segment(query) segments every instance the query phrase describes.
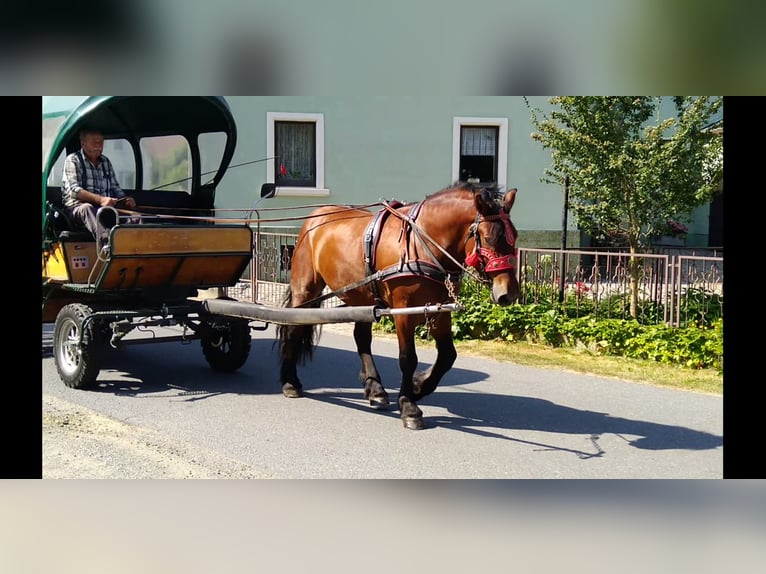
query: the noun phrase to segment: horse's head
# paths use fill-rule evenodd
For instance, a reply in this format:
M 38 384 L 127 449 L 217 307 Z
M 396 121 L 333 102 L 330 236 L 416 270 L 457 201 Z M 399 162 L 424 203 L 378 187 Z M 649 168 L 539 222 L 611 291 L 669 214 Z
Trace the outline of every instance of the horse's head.
M 476 269 L 481 277 L 491 284 L 491 297 L 493 302 L 502 306 L 509 305 L 518 299 L 520 291 L 517 275 L 516 241 L 518 233 L 510 219 L 509 214 L 515 200 L 517 189 L 513 188 L 507 191 L 499 202 L 489 191 L 484 190 L 477 192 L 474 197 L 477 216 L 469 231 L 467 240 L 474 239 L 474 250 L 465 258 L 465 264 Z

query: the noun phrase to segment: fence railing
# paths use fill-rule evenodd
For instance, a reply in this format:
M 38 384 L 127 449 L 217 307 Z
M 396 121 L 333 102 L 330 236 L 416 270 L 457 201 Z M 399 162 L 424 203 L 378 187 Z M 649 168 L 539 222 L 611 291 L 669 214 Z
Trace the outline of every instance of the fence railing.
M 631 294 L 635 288 L 637 319 L 644 323 L 665 323 L 676 327 L 692 321 L 707 323 L 709 319 L 723 315 L 723 257 L 690 254 L 652 253 L 631 254 L 623 251 L 605 250 L 518 248 L 518 277 L 522 292 L 519 304 L 545 303 L 566 305 L 569 313 L 578 316 L 592 315 L 598 318 L 627 318 L 631 316 Z M 261 231 L 254 235 L 253 259 L 237 285 L 227 289 L 227 294 L 237 299 L 263 304 L 281 306 L 290 280 L 290 266 L 297 233 Z M 335 297 L 322 302 L 322 306 L 334 306 L 340 303 Z
M 518 261 L 519 282 L 522 289 L 521 303 L 566 304 L 570 312 L 576 316 L 593 315 L 599 318 L 627 318 L 631 316 L 631 294 L 636 291 L 636 318 L 645 323 L 664 323 L 677 326 L 693 321 L 707 323 L 709 319 L 723 315 L 723 258 L 691 255 L 676 255 L 649 253 L 631 254 L 625 251 L 573 250 L 519 248 Z

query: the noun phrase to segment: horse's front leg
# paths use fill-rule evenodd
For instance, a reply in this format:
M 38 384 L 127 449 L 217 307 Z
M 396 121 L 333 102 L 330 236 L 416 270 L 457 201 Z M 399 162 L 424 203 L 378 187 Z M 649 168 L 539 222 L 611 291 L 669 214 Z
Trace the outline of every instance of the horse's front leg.
M 434 391 L 444 375 L 453 365 L 457 357 L 457 353 L 453 342 L 451 330 L 451 315 L 444 313 L 437 316 L 433 321 L 430 328 L 430 335 L 434 338 L 437 351 L 436 359 L 432 366 L 425 371 L 415 373 L 413 377 L 413 395 L 416 400 L 420 400 Z
M 380 375 L 374 362 L 371 351 L 372 333 L 372 323 L 356 323 L 354 327 L 354 337 L 361 364 L 361 369 L 359 375 L 360 379 L 364 385 L 364 397 L 369 400 L 370 405 L 374 408 L 379 409 L 385 409 L 389 404 L 389 397 L 382 384 Z
M 414 337 L 416 322 L 411 316 L 396 316 L 395 321 L 399 347 L 399 364 L 401 372 L 401 381 L 398 400 L 402 422 L 405 427 L 414 430 L 420 430 L 425 428 L 421 409 L 416 404 L 417 399 L 413 387 L 413 375 L 416 369 L 418 361 Z

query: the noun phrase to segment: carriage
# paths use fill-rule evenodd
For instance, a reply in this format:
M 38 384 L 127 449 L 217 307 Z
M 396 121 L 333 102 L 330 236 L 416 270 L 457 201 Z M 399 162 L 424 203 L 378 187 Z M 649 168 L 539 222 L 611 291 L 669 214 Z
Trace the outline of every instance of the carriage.
M 301 396 L 296 366 L 310 354 L 314 327 L 326 323 L 355 323 L 354 335 L 362 362 L 361 378 L 372 407 L 384 407 L 388 400 L 369 351 L 371 324 L 387 314 L 395 317 L 402 350 L 403 384 L 399 402 L 406 428 L 423 428 L 414 400 L 431 392 L 455 359 L 448 322 L 440 321 L 434 330 L 441 359 L 426 375 L 414 373 L 414 326 L 426 320 L 446 316 L 461 308 L 455 297 L 465 265 L 477 269 L 498 294 L 500 305 L 509 303 L 519 294 L 513 264 L 515 233 L 507 214 L 514 197 L 494 203 L 483 192 L 458 190 L 462 203 L 409 205 L 382 204 L 378 213 L 353 207 L 328 208 L 312 216 L 330 221 L 338 210 L 353 214 L 350 229 L 337 229 L 334 237 L 346 248 L 350 237 L 360 242 L 360 261 L 334 276 L 329 269 L 312 269 L 304 248 L 296 244 L 294 282 L 283 307 L 233 300 L 225 295 L 227 287 L 235 286 L 254 259 L 254 236 L 261 220 L 247 216 L 239 220 L 216 217 L 216 189 L 231 165 L 237 141 L 236 122 L 223 97 L 157 97 L 95 96 L 43 98 L 42 250 L 42 321 L 53 324 L 53 357 L 62 383 L 77 390 L 92 387 L 111 350 L 136 344 L 199 341 L 207 364 L 216 371 L 234 372 L 244 365 L 250 354 L 252 329 L 265 329 L 271 322 L 279 327 L 283 393 L 288 397 Z M 111 208 L 118 224 L 111 227 L 106 251 L 86 229 L 77 227 L 62 205 L 61 180 L 64 157 L 79 148 L 79 130 L 84 126 L 98 126 L 105 138 L 104 154 L 112 160 L 121 187 L 137 201 L 135 211 Z M 414 222 L 434 219 L 452 233 L 447 249 L 424 230 L 434 229 Z M 321 309 L 321 290 L 328 286 L 346 305 Z M 419 245 L 384 247 L 401 228 Z M 273 184 L 263 184 L 259 197 L 270 198 L 277 192 Z M 374 246 L 361 240 L 373 232 L 380 235 Z M 295 285 L 312 295 L 296 300 Z M 324 278 L 307 285 L 306 276 Z M 152 333 L 149 337 L 132 336 L 136 331 Z M 314 230 L 307 220 L 303 234 Z M 362 264 L 361 248 L 368 250 Z M 457 226 L 455 216 L 466 220 Z M 358 267 L 357 277 L 348 273 Z

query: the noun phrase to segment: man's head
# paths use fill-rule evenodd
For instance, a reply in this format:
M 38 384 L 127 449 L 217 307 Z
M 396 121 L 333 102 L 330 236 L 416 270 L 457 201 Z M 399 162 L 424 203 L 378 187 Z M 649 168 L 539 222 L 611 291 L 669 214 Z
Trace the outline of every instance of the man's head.
M 104 138 L 101 132 L 97 129 L 87 127 L 89 128 L 83 128 L 80 132 L 80 141 L 84 154 L 92 161 L 96 159 L 101 155 L 103 150 Z

